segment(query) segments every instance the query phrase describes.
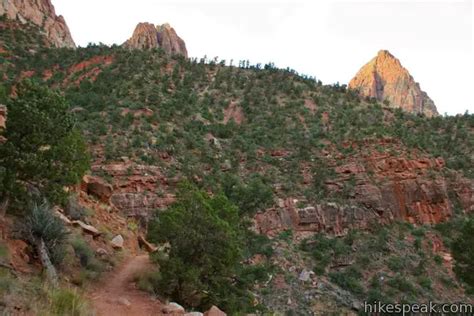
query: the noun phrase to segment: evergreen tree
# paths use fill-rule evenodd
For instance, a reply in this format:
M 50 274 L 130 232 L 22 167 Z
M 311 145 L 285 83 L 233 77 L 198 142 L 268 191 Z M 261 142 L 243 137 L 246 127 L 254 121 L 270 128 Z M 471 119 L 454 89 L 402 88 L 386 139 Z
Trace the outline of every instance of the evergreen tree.
M 158 213 L 149 226 L 148 239 L 159 244 L 167 242 L 171 245 L 168 255 L 159 254 L 155 255 L 155 259 L 160 265 L 160 278 L 155 286 L 158 292 L 168 296 L 182 304 L 191 307 L 208 308 L 214 304 L 219 306 L 228 312 L 242 312 L 250 309 L 252 300 L 248 290 L 250 284 L 237 276 L 240 270 L 239 265 L 243 257 L 242 253 L 244 232 L 239 223 L 238 209 L 223 195 L 211 197 L 204 192 L 189 184 L 182 184 L 177 197 L 177 202 L 165 212 Z
M 26 80 L 18 86 L 17 91 L 18 97 L 7 101 L 8 114 L 7 127 L 4 135 L 8 141 L 0 147 L 0 163 L 4 168 L 1 178 L 2 182 L 0 194 L 3 201 L 9 200 L 13 202 L 25 199 L 27 193 L 44 196 L 53 203 L 64 202 L 67 195 L 64 188 L 78 183 L 85 172 L 89 167 L 89 159 L 86 149 L 86 145 L 80 133 L 75 127 L 75 121 L 64 98 L 46 88 Z

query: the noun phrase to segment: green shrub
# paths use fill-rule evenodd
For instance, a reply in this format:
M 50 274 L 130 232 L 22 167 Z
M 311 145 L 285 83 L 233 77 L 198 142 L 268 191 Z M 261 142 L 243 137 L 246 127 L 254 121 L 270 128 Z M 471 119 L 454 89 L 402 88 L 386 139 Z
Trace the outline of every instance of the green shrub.
M 426 276 L 422 276 L 418 278 L 418 282 L 420 286 L 426 289 L 431 290 L 432 284 L 432 282 L 430 278 Z
M 362 274 L 356 267 L 352 267 L 340 272 L 333 272 L 329 273 L 330 280 L 338 285 L 342 288 L 347 290 L 357 295 L 360 295 L 364 293 L 364 289 L 361 283 Z
M 6 245 L 2 242 L 0 242 L 0 259 L 6 258 L 8 255 L 8 249 Z
M 68 217 L 72 220 L 83 220 L 86 215 L 86 209 L 78 203 L 77 198 L 77 196 L 71 195 L 68 199 L 65 209 L 65 212 Z
M 10 293 L 14 284 L 14 280 L 8 271 L 0 267 L 0 298 L 9 293 Z
M 250 230 L 246 230 L 245 235 L 240 237 L 244 238 L 244 243 L 245 247 L 243 249 L 244 257 L 249 258 L 257 254 L 260 254 L 265 256 L 268 258 L 272 256 L 274 252 L 272 245 L 272 241 L 268 237 L 264 235 L 258 234 Z
M 50 304 L 49 305 L 48 315 L 55 316 L 62 316 L 66 315 L 71 316 L 78 316 L 93 315 L 89 311 L 87 306 L 84 300 L 75 290 L 67 289 L 61 288 L 63 289 L 57 289 L 52 291 L 49 295 Z
M 420 228 L 416 228 L 412 231 L 412 235 L 418 237 L 424 237 L 425 235 L 425 229 L 422 227 L 418 227 Z
M 387 283 L 390 286 L 398 290 L 403 293 L 408 294 L 416 294 L 416 290 L 412 283 L 405 277 L 404 277 L 400 275 L 396 275 L 396 276 L 388 280 Z
M 98 272 L 102 271 L 103 269 L 102 265 L 99 260 L 96 259 L 95 255 L 93 250 L 82 237 L 77 237 L 71 240 L 71 244 L 73 248 L 76 255 L 79 259 L 81 266 L 91 271 Z
M 43 240 L 48 251 L 51 260 L 53 264 L 57 264 L 61 262 L 64 257 L 64 247 L 67 240 L 68 232 L 64 226 L 63 222 L 59 218 L 54 215 L 52 210 L 48 203 L 44 202 L 41 204 L 34 203 L 30 215 L 27 216 L 24 221 L 23 233 L 32 245 L 36 246 L 41 239 Z
M 385 295 L 382 293 L 380 289 L 369 289 L 367 293 L 367 297 L 366 301 L 369 303 L 380 302 L 388 302 L 388 301 Z
M 47 197 L 52 203 L 65 202 L 67 194 L 63 187 L 77 184 L 90 165 L 85 143 L 75 126 L 75 121 L 64 98 L 46 88 L 30 82 L 26 81 L 18 86 L 18 97 L 8 102 L 8 127 L 3 135 L 8 139 L 0 148 L 0 165 L 4 166 L 6 170 L 0 195 L 0 199 L 9 198 L 20 211 L 24 205 L 28 195 L 36 192 Z
M 468 287 L 468 292 L 474 293 L 474 218 L 471 218 L 466 221 L 461 228 L 460 236 L 454 240 L 451 246 L 452 251 L 455 261 L 455 265 L 454 270 L 456 274 Z
M 156 295 L 157 294 L 155 290 L 156 284 L 158 284 L 162 278 L 161 273 L 158 271 L 148 271 L 148 272 L 135 276 L 135 280 L 139 289 Z
M 169 242 L 170 246 L 169 254 L 165 256 L 156 254 L 154 258 L 160 266 L 161 276 L 154 285 L 157 292 L 170 297 L 179 303 L 189 307 L 199 307 L 205 309 L 215 304 L 221 307 L 228 312 L 241 312 L 253 310 L 250 292 L 251 284 L 238 275 L 240 263 L 243 258 L 243 240 L 239 237 L 245 234 L 240 225 L 238 210 L 225 196 L 218 195 L 211 198 L 204 192 L 187 183 L 181 185 L 177 197 L 177 201 L 165 212 L 158 212 L 155 218 L 149 225 L 148 240 L 157 243 Z
M 398 256 L 393 256 L 389 258 L 387 264 L 390 269 L 395 272 L 399 272 L 402 270 L 406 267 L 406 263 L 405 259 Z
M 437 265 L 441 265 L 443 263 L 443 259 L 440 255 L 436 254 L 433 258 L 435 262 Z
M 253 216 L 257 211 L 269 206 L 273 203 L 273 193 L 271 187 L 264 182 L 261 177 L 255 175 L 250 178 L 247 184 L 243 184 L 237 177 L 225 177 L 223 181 L 223 189 L 224 193 L 232 202 L 236 204 L 244 215 L 248 215 Z
M 332 261 L 332 256 L 333 240 L 328 238 L 321 234 L 319 234 L 314 237 L 314 241 L 304 240 L 302 244 L 301 243 L 302 250 L 309 252 L 313 258 L 316 262 L 316 265 L 314 267 L 314 272 L 319 275 L 324 275 L 327 265 Z
M 286 229 L 288 230 L 285 230 L 278 235 L 278 238 L 285 241 L 290 242 L 293 237 L 293 233 L 291 229 Z
M 377 233 L 376 237 L 373 242 L 374 244 L 374 250 L 385 253 L 389 252 L 390 250 L 388 247 L 389 239 L 390 241 L 390 236 L 389 231 L 385 228 L 380 228 Z

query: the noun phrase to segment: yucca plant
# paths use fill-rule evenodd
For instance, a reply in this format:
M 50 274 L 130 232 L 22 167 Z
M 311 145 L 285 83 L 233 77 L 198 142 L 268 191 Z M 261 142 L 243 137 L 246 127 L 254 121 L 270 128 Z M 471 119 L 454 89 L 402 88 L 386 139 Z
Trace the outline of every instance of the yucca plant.
M 55 216 L 49 204 L 46 202 L 39 204 L 35 202 L 31 209 L 31 213 L 25 218 L 24 230 L 25 236 L 31 244 L 35 246 L 36 250 L 45 269 L 49 280 L 53 285 L 57 283 L 57 273 L 54 264 L 58 264 L 62 261 L 64 254 L 64 245 L 66 241 L 68 233 L 61 220 Z

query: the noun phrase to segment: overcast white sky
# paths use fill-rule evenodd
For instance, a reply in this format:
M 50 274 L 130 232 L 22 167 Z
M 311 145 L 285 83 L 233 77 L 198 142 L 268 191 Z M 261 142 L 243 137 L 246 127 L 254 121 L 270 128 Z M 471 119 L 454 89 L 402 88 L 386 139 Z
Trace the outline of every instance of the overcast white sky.
M 120 44 L 130 37 L 138 21 L 159 24 L 169 22 L 185 41 L 190 57 L 217 57 L 228 60 L 249 59 L 252 63 L 274 61 L 278 67 L 290 67 L 302 73 L 314 76 L 326 83 L 348 83 L 361 66 L 373 58 L 379 49 L 387 49 L 398 58 L 434 101 L 440 113 L 457 114 L 465 111 L 474 112 L 473 34 L 473 6 L 471 0 L 418 1 L 414 0 L 357 1 L 304 0 L 298 1 L 280 0 L 275 1 L 257 0 L 232 1 L 218 0 L 198 1 L 184 0 L 52 0 L 58 14 L 64 15 L 77 45 L 84 46 L 91 42 L 110 44 Z

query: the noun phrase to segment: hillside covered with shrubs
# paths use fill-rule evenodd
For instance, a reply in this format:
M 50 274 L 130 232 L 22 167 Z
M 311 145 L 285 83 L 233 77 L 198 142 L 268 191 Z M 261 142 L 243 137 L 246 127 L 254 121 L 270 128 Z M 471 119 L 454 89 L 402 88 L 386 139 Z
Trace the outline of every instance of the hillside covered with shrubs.
M 27 203 L 44 199 L 65 209 L 85 173 L 105 180 L 113 190 L 103 204 L 119 208 L 117 213 L 134 223 L 133 231 L 144 231 L 149 241 L 169 247 L 150 256 L 157 269 L 140 278 L 141 288 L 160 298 L 171 299 L 188 308 L 207 309 L 216 304 L 230 315 L 242 312 L 283 312 L 289 315 L 318 313 L 321 308 L 335 314 L 360 312 L 362 301 L 413 302 L 433 300 L 443 302 L 472 301 L 472 251 L 464 252 L 472 237 L 474 162 L 474 114 L 428 117 L 403 112 L 371 99 L 360 98 L 357 92 L 339 84 L 326 85 L 316 78 L 299 74 L 291 69 L 277 69 L 273 63 L 260 64 L 204 58 L 192 59 L 166 54 L 160 49 L 132 50 L 117 46 L 93 45 L 78 49 L 48 47 L 34 26 L 22 27 L 4 18 L 0 22 L 0 101 L 8 107 L 6 141 L 0 148 L 0 197 L 10 200 L 9 212 L 17 222 L 39 211 Z M 101 273 L 97 257 L 78 236 L 72 245 L 85 271 Z M 120 197 L 131 195 L 142 211 L 138 216 Z M 28 196 L 26 182 L 36 187 L 39 199 Z M 0 286 L 0 295 L 8 295 L 9 288 Z M 79 217 L 87 222 L 87 210 Z M 31 243 L 43 237 L 41 230 Z

